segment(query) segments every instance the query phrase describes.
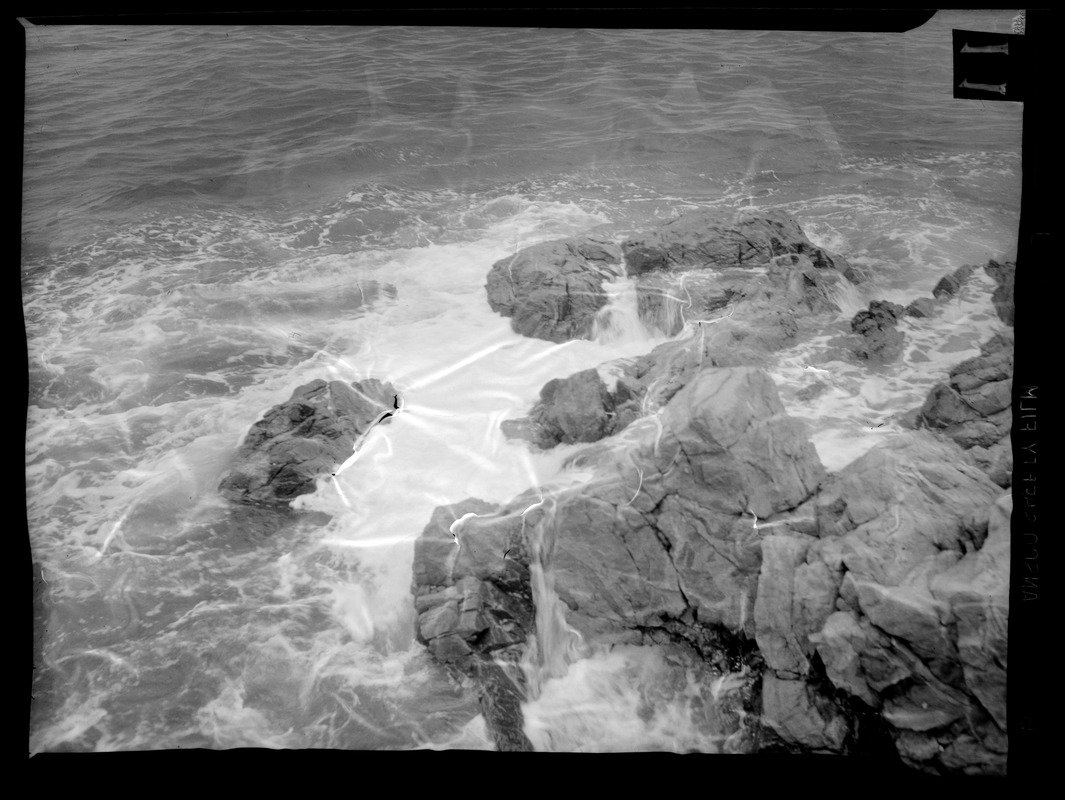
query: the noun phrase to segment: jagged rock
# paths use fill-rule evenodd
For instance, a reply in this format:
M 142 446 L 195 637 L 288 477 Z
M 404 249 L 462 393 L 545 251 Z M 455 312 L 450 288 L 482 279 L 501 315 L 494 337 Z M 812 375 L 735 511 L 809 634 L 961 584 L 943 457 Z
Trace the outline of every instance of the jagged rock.
M 556 591 L 569 608 L 569 621 L 587 637 L 623 635 L 629 629 L 660 626 L 667 620 L 685 617 L 753 633 L 753 614 L 762 552 L 748 509 L 763 520 L 798 506 L 813 494 L 825 474 L 801 423 L 786 416 L 771 379 L 757 369 L 705 369 L 673 397 L 656 421 L 646 426 L 628 451 L 591 448 L 576 455 L 573 466 L 593 473 L 578 490 L 544 490 L 547 502 L 524 517 L 528 537 L 531 525 L 549 524 Z M 439 512 L 415 547 L 415 586 L 454 582 L 467 575 L 497 581 L 503 564 L 497 555 L 479 566 L 467 561 L 469 549 L 449 557 L 447 523 L 469 512 L 486 513 L 489 507 L 470 502 Z M 488 518 L 467 520 L 473 526 L 465 541 L 493 541 L 484 554 L 518 546 L 523 511 L 540 498 L 526 494 Z
M 703 624 L 722 625 L 731 630 L 753 629 L 753 608 L 762 550 L 747 509 L 764 519 L 797 506 L 810 496 L 825 475 L 801 423 L 785 416 L 771 379 L 757 369 L 703 369 L 702 373 L 672 398 L 657 420 L 626 453 L 594 449 L 578 455 L 573 465 L 592 472 L 584 489 L 559 496 L 553 512 L 555 589 L 571 611 L 567 618 L 586 636 L 607 636 L 635 627 L 653 627 L 691 612 Z
M 794 253 L 808 257 L 813 266 L 819 269 L 833 269 L 858 282 L 846 262 L 811 243 L 794 220 L 782 212 L 772 211 L 755 216 L 747 212 L 729 212 L 717 210 L 700 210 L 685 214 L 664 224 L 645 235 L 631 238 L 621 245 L 629 275 L 639 275 L 654 270 L 726 269 L 738 267 L 766 267 L 775 256 Z
M 392 385 L 372 378 L 351 384 L 335 381 L 316 380 L 297 388 L 289 400 L 270 409 L 250 430 L 236 454 L 234 465 L 220 483 L 219 489 L 224 496 L 241 503 L 271 506 L 284 506 L 299 495 L 314 492 L 317 478 L 329 473 L 351 456 L 356 441 L 376 423 L 387 419 L 399 406 L 398 394 Z
M 810 636 L 810 641 L 814 643 L 827 674 L 833 685 L 860 699 L 871 708 L 878 708 L 880 704 L 879 695 L 873 691 L 867 682 L 860 656 L 869 649 L 869 635 L 865 627 L 859 624 L 854 613 L 840 610 L 833 613 L 827 618 L 821 631 Z
M 992 296 L 992 301 L 999 317 L 1008 325 L 1013 326 L 1015 317 L 1014 288 L 1016 266 L 1014 262 L 1008 262 L 1000 263 L 991 259 L 984 269 L 998 284 Z
M 849 726 L 841 713 L 829 704 L 822 703 L 820 709 L 811 698 L 805 681 L 780 679 L 771 673 L 763 675 L 762 694 L 763 701 L 762 722 L 777 734 L 786 744 L 799 746 L 806 752 L 839 752 L 849 732 Z
M 909 303 L 905 308 L 905 312 L 907 316 L 918 318 L 924 318 L 933 316 L 935 305 L 933 298 L 917 298 Z
M 593 442 L 602 438 L 614 430 L 615 401 L 596 369 L 588 369 L 563 379 L 554 379 L 545 384 L 540 393 L 540 400 L 530 417 L 538 427 L 540 446 L 549 447 L 559 443 Z
M 840 471 L 819 494 L 816 501 L 821 536 L 844 536 L 843 562 L 853 580 L 867 580 L 885 586 L 901 586 L 905 577 L 921 563 L 945 550 L 960 554 L 974 548 L 971 510 L 989 507 L 999 490 L 979 469 L 968 464 L 959 448 L 951 442 L 933 438 L 919 432 L 908 432 L 878 445 Z
M 839 585 L 838 610 L 828 615 L 821 630 L 808 635 L 833 685 L 876 710 L 895 731 L 897 750 L 907 763 L 938 770 L 947 764 L 940 742 L 957 742 L 970 729 L 978 732 L 966 757 L 972 771 L 999 772 L 1004 764 L 995 748 L 1005 719 L 1005 651 L 1008 608 L 1008 503 L 997 486 L 968 461 L 955 443 L 913 431 L 877 446 L 838 473 L 816 498 L 821 539 L 806 554 L 821 559 L 831 576 L 839 567 L 846 571 Z M 985 708 L 997 722 L 972 728 L 970 722 L 984 713 Z
M 860 337 L 854 344 L 854 352 L 861 359 L 876 363 L 888 363 L 894 360 L 901 354 L 904 342 L 904 335 L 896 329 L 896 323 L 906 314 L 903 306 L 887 301 L 872 301 L 867 310 L 859 311 L 851 320 L 851 330 Z
M 548 449 L 560 443 L 592 442 L 619 432 L 640 418 L 662 407 L 702 369 L 708 367 L 760 366 L 768 362 L 770 353 L 794 342 L 798 329 L 794 314 L 763 302 L 751 302 L 733 316 L 702 329 L 693 337 L 665 342 L 644 356 L 614 365 L 620 374 L 611 393 L 593 369 L 559 379 L 554 379 L 543 387 L 540 399 L 525 418 L 505 421 L 502 426 L 505 436 L 527 440 Z
M 697 269 L 672 272 L 658 270 L 645 273 L 637 279 L 637 305 L 639 317 L 648 328 L 659 331 L 668 336 L 675 336 L 690 322 L 719 318 L 724 310 L 745 297 L 757 279 L 748 269 Z
M 769 268 L 769 281 L 772 286 L 783 288 L 789 301 L 808 310 L 813 313 L 834 312 L 841 310 L 833 298 L 843 279 L 842 273 L 818 267 L 805 255 L 792 254 L 775 258 Z
M 957 293 L 972 274 L 975 268 L 971 265 L 963 265 L 950 274 L 943 277 L 933 289 L 933 295 L 935 299 L 940 300 L 949 298 L 953 296 Z
M 957 645 L 963 667 L 966 686 L 993 718 L 1003 732 L 1007 727 L 1006 702 L 1006 680 L 1009 604 L 1010 549 L 1010 522 L 1013 506 L 1012 494 L 1007 493 L 999 498 L 991 510 L 988 526 L 988 536 L 979 550 L 968 554 L 950 569 L 933 577 L 930 582 L 930 592 L 947 605 L 957 626 Z
M 923 425 L 941 431 L 963 447 L 980 446 L 990 449 L 1008 435 L 1012 424 L 1013 332 L 1008 329 L 997 334 L 981 347 L 981 355 L 964 361 L 951 369 L 949 382 L 933 387 L 921 410 L 920 418 Z
M 986 448 L 976 444 L 967 451 L 975 464 L 981 468 L 996 484 L 1004 488 L 1010 487 L 1012 482 L 1013 458 L 1011 437 L 1008 435 L 996 443 Z
M 534 245 L 495 263 L 489 273 L 486 286 L 489 304 L 495 311 L 512 318 L 512 329 L 521 334 L 558 342 L 590 336 L 597 314 L 608 302 L 602 282 L 627 274 L 636 279 L 638 311 L 646 325 L 673 336 L 689 321 L 713 319 L 716 312 L 749 296 L 775 297 L 805 311 L 819 312 L 837 310 L 831 295 L 843 276 L 857 283 L 861 279 L 845 260 L 812 244 L 795 221 L 778 210 L 759 215 L 703 210 L 691 212 L 665 223 L 646 234 L 628 239 L 619 247 L 606 239 L 585 236 Z
M 532 746 L 523 733 L 520 703 L 524 696 L 522 689 L 494 661 L 496 656 L 522 647 L 535 628 L 528 553 L 522 533 L 524 521 L 520 512 L 532 504 L 501 507 L 471 498 L 454 505 L 437 508 L 419 539 L 415 542 L 412 589 L 415 599 L 416 639 L 427 647 L 434 658 L 462 674 L 474 684 L 489 731 L 499 750 L 532 750 Z
M 479 699 L 487 727 L 499 752 L 531 752 L 534 748 L 524 732 L 521 705 L 525 700 L 524 693 L 497 663 L 483 656 L 476 659 L 473 672 L 479 691 Z
M 596 314 L 608 301 L 602 282 L 623 274 L 620 249 L 608 240 L 587 236 L 536 244 L 495 263 L 488 274 L 486 285 L 488 303 L 494 311 L 512 319 L 512 330 L 524 335 L 556 342 L 585 338 L 590 334 Z
M 807 673 L 809 665 L 793 625 L 792 619 L 795 596 L 796 570 L 804 561 L 809 543 L 805 537 L 770 535 L 761 540 L 762 556 L 754 614 L 756 640 L 768 666 L 780 674 L 800 677 Z

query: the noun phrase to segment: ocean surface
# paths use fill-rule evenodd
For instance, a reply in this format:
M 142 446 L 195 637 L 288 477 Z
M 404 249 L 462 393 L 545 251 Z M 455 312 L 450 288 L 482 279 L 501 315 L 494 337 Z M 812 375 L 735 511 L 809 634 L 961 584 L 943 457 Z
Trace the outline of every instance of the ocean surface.
M 27 28 L 22 284 L 29 364 L 26 472 L 30 542 L 42 575 L 41 640 L 29 734 L 30 752 L 244 747 L 381 749 L 491 748 L 474 698 L 450 683 L 413 638 L 412 547 L 435 507 L 473 496 L 496 502 L 557 477 L 571 446 L 538 455 L 501 436 L 499 422 L 526 413 L 546 380 L 648 351 L 664 339 L 635 325 L 561 348 L 519 336 L 485 302 L 484 279 L 493 262 L 535 242 L 590 231 L 619 236 L 693 208 L 780 208 L 794 216 L 812 240 L 860 265 L 872 279 L 843 297 L 839 328 L 872 298 L 909 302 L 962 264 L 1015 258 L 1021 187 L 1021 103 L 952 100 L 951 28 L 1009 32 L 1016 11 L 943 12 L 908 33 L 429 28 L 56 26 Z M 771 372 L 789 413 L 805 420 L 826 468 L 838 469 L 899 428 L 885 419 L 920 404 L 930 388 L 1001 326 L 990 303 L 992 282 L 981 271 L 936 320 L 906 320 L 907 350 L 897 364 L 876 372 L 836 359 L 827 336 L 781 353 Z M 392 380 L 407 404 L 391 425 L 376 428 L 355 465 L 295 504 L 308 513 L 282 525 L 233 514 L 216 489 L 248 427 L 296 387 L 317 378 Z M 722 745 L 685 688 L 661 691 L 668 660 L 652 648 L 628 648 L 579 660 L 543 684 L 525 706 L 526 731 L 538 749 L 719 751 Z M 819 378 L 830 388 L 811 400 L 799 391 Z

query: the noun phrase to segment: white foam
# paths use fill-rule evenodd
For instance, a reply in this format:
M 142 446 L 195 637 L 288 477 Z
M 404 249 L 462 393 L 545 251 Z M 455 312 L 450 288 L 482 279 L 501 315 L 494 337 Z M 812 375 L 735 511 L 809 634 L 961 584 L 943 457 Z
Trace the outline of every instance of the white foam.
M 563 752 L 625 752 L 656 751 L 720 753 L 731 750 L 730 736 L 736 732 L 723 725 L 714 706 L 740 687 L 736 676 L 719 676 L 719 680 L 702 685 L 682 666 L 669 663 L 656 647 L 619 646 L 572 663 L 567 671 L 546 681 L 538 698 L 523 704 L 525 732 L 537 750 Z

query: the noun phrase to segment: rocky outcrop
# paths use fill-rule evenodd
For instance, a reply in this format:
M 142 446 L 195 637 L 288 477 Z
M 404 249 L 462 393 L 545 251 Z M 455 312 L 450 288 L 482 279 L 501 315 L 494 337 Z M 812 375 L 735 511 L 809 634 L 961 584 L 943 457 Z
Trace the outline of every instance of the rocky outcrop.
M 608 302 L 602 282 L 626 275 L 636 280 L 638 313 L 646 325 L 674 336 L 690 322 L 713 319 L 718 312 L 742 300 L 773 298 L 778 304 L 792 305 L 813 313 L 838 310 L 832 298 L 836 286 L 845 278 L 857 282 L 861 278 L 844 259 L 812 244 L 795 221 L 780 211 L 757 214 L 702 210 L 686 214 L 617 245 L 603 238 L 585 236 L 534 245 L 494 264 L 487 279 L 488 301 L 493 310 L 512 318 L 512 329 L 525 335 L 557 342 L 590 336 L 597 314 Z
M 981 355 L 968 359 L 951 369 L 949 381 L 933 388 L 921 409 L 920 418 L 923 425 L 944 433 L 964 448 L 974 447 L 993 448 L 1009 434 L 1012 422 L 1012 388 L 1014 339 L 1012 330 L 1007 329 L 993 337 L 981 347 Z
M 839 310 L 832 297 L 843 276 L 856 282 L 861 279 L 844 259 L 812 244 L 795 221 L 780 211 L 757 216 L 701 209 L 665 223 L 644 236 L 632 238 L 621 244 L 629 276 L 636 276 L 639 312 L 645 323 L 669 335 L 676 335 L 687 323 L 717 320 L 720 311 L 744 301 L 773 299 L 775 307 L 815 313 Z
M 860 359 L 876 364 L 888 363 L 898 358 L 902 351 L 904 343 L 904 336 L 896 327 L 899 320 L 903 318 L 905 311 L 904 307 L 888 301 L 872 301 L 867 310 L 859 311 L 851 321 L 851 329 L 858 337 L 853 346 L 854 352 Z
M 804 255 L 815 268 L 836 270 L 857 283 L 859 277 L 842 258 L 833 255 L 811 243 L 793 219 L 778 210 L 756 214 L 706 209 L 688 213 L 667 222 L 644 235 L 631 238 L 621 245 L 629 275 L 637 276 L 653 270 L 680 271 L 695 269 L 717 269 L 767 267 L 775 257 L 790 254 Z
M 737 306 L 730 315 L 708 322 L 696 324 L 691 336 L 665 342 L 640 358 L 602 365 L 615 379 L 614 389 L 609 389 L 596 370 L 588 370 L 544 384 L 540 399 L 525 418 L 504 422 L 503 429 L 506 436 L 529 440 L 544 449 L 561 443 L 593 442 L 621 431 L 638 419 L 661 408 L 704 367 L 762 366 L 768 364 L 773 352 L 795 343 L 800 333 L 798 315 L 794 308 L 762 295 L 753 297 Z
M 481 687 L 482 706 L 499 749 L 525 749 L 519 718 L 523 673 L 507 667 L 522 658 L 558 665 L 594 646 L 645 645 L 688 647 L 716 675 L 743 673 L 742 708 L 728 736 L 741 732 L 746 749 L 826 753 L 863 753 L 882 747 L 913 768 L 942 773 L 1004 774 L 1007 743 L 1005 684 L 1008 610 L 1010 500 L 1000 492 L 1008 444 L 999 427 L 1009 406 L 1013 332 L 998 335 L 930 396 L 913 429 L 893 435 L 829 478 L 799 422 L 786 416 L 771 379 L 757 367 L 775 350 L 799 340 L 813 315 L 838 311 L 833 301 L 844 271 L 831 256 L 784 244 L 785 220 L 717 223 L 700 211 L 621 245 L 627 267 L 642 289 L 640 314 L 679 336 L 641 358 L 623 360 L 548 382 L 528 418 L 507 426 L 541 446 L 587 443 L 566 462 L 563 476 L 580 474 L 578 483 L 555 482 L 498 506 L 471 500 L 438 510 L 416 546 L 414 580 L 419 637 L 434 655 Z M 902 352 L 901 319 L 935 313 L 935 301 L 926 297 L 907 308 L 881 300 L 852 320 L 854 351 L 872 363 L 892 361 Z M 937 299 L 953 296 L 973 270 L 962 268 L 937 287 Z
M 316 380 L 297 388 L 289 400 L 272 408 L 252 427 L 238 450 L 232 467 L 219 485 L 220 492 L 229 499 L 246 504 L 283 507 L 300 495 L 314 492 L 317 478 L 327 475 L 351 456 L 357 440 L 375 424 L 387 420 L 399 407 L 398 394 L 391 384 L 369 379 L 350 384 L 334 381 Z
M 971 276 L 975 269 L 972 265 L 962 265 L 952 273 L 943 277 L 933 289 L 933 295 L 936 300 L 944 300 L 954 296 L 960 291 L 964 284 Z
M 996 282 L 997 286 L 992 296 L 992 301 L 999 316 L 1007 325 L 1013 326 L 1015 314 L 1014 297 L 1014 285 L 1016 266 L 1014 262 L 1006 262 L 1000 263 L 994 260 L 990 260 L 984 269 Z
M 1008 543 L 1009 495 L 996 499 L 1001 490 L 969 464 L 955 444 L 914 432 L 875 448 L 843 471 L 816 499 L 820 537 L 806 564 L 823 563 L 834 577 L 835 590 L 821 591 L 821 601 L 834 597 L 835 609 L 825 618 L 820 630 L 808 636 L 833 686 L 876 711 L 889 728 L 900 756 L 909 764 L 933 771 L 965 771 L 1000 774 L 1005 770 L 1005 620 L 1008 613 Z M 977 654 L 979 636 L 988 637 L 989 651 Z
M 801 423 L 786 416 L 771 380 L 758 369 L 704 369 L 666 405 L 633 446 L 619 453 L 607 448 L 586 450 L 574 464 L 592 473 L 582 490 L 556 498 L 553 514 L 555 587 L 573 625 L 588 637 L 626 637 L 626 632 L 687 616 L 703 625 L 720 625 L 731 631 L 753 633 L 753 609 L 761 553 L 757 535 L 752 535 L 753 514 L 764 519 L 798 506 L 812 494 L 825 474 Z
M 502 425 L 504 434 L 512 438 L 525 438 L 545 449 L 561 444 L 597 441 L 619 429 L 637 416 L 638 409 L 625 388 L 629 383 L 620 383 L 615 393 L 610 392 L 596 369 L 588 369 L 564 378 L 551 380 L 542 388 L 539 401 L 526 419 L 505 421 Z M 624 423 L 618 420 L 618 406 L 624 406 L 627 410 L 623 411 Z
M 513 504 L 503 508 L 471 498 L 454 505 L 438 508 L 415 545 L 412 589 L 417 616 L 416 637 L 436 659 L 475 687 L 487 725 L 499 751 L 533 749 L 523 731 L 520 704 L 525 695 L 524 679 L 519 668 L 503 669 L 499 662 L 517 664 L 526 641 L 536 630 L 529 569 L 529 551 L 522 533 L 525 520 L 521 513 L 533 502 Z
M 495 263 L 488 274 L 486 285 L 488 303 L 494 311 L 510 318 L 513 330 L 523 335 L 558 342 L 588 337 L 596 315 L 608 300 L 602 282 L 623 274 L 620 249 L 610 241 L 596 237 L 584 236 L 533 245 Z
M 473 500 L 438 510 L 415 547 L 414 583 L 419 637 L 439 660 L 463 666 L 489 652 L 515 645 L 533 632 L 529 573 L 541 568 L 528 554 L 544 551 L 567 622 L 584 642 L 639 643 L 677 637 L 703 650 L 732 636 L 732 650 L 744 650 L 739 640 L 753 640 L 762 549 L 753 519 L 774 519 L 810 499 L 825 474 L 801 423 L 786 416 L 771 380 L 759 369 L 705 369 L 674 396 L 653 423 L 634 434 L 634 445 L 619 451 L 599 445 L 580 452 L 572 465 L 591 474 L 578 488 L 546 487 L 499 508 Z M 812 514 L 777 524 L 804 537 L 813 532 Z M 449 528 L 457 519 L 457 545 Z
M 928 771 L 1002 773 L 1005 762 L 1005 623 L 1008 612 L 1008 498 L 951 442 L 917 430 L 894 436 L 828 479 L 800 424 L 786 416 L 769 377 L 755 368 L 703 368 L 657 412 L 630 426 L 622 442 L 592 444 L 572 457 L 568 466 L 585 474 L 578 486 L 546 486 L 499 507 L 473 500 L 438 510 L 416 547 L 414 588 L 421 640 L 445 663 L 475 664 L 490 653 L 516 653 L 536 631 L 535 619 L 556 619 L 586 644 L 687 642 L 707 659 L 730 651 L 755 679 L 744 697 L 759 748 L 815 752 L 855 752 L 862 731 L 879 730 L 902 761 Z M 542 605 L 553 601 L 529 579 L 547 566 L 553 582 L 554 618 Z M 514 715 L 497 713 L 500 724 L 514 726 Z
M 906 306 L 905 311 L 906 316 L 918 318 L 925 318 L 930 317 L 934 314 L 935 308 L 935 303 L 933 299 L 925 297 L 926 298 L 918 298 L 912 301 Z

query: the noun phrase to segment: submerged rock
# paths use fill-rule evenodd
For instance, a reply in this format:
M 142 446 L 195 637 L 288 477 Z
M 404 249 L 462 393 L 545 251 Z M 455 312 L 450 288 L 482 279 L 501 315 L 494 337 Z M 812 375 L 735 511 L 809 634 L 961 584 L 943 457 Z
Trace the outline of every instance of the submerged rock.
M 513 330 L 523 335 L 558 342 L 588 337 L 597 312 L 608 302 L 602 282 L 623 274 L 620 249 L 609 240 L 588 236 L 583 236 L 533 245 L 495 263 L 488 274 L 486 285 L 488 303 L 494 311 L 510 318 Z
M 398 407 L 398 394 L 392 385 L 372 378 L 351 384 L 335 381 L 316 380 L 297 388 L 289 400 L 273 407 L 250 430 L 236 454 L 234 464 L 218 486 L 225 497 L 240 503 L 270 506 L 285 506 L 300 495 L 313 492 L 318 478 L 331 472 L 351 456 L 357 440 L 376 423 L 387 420 Z

